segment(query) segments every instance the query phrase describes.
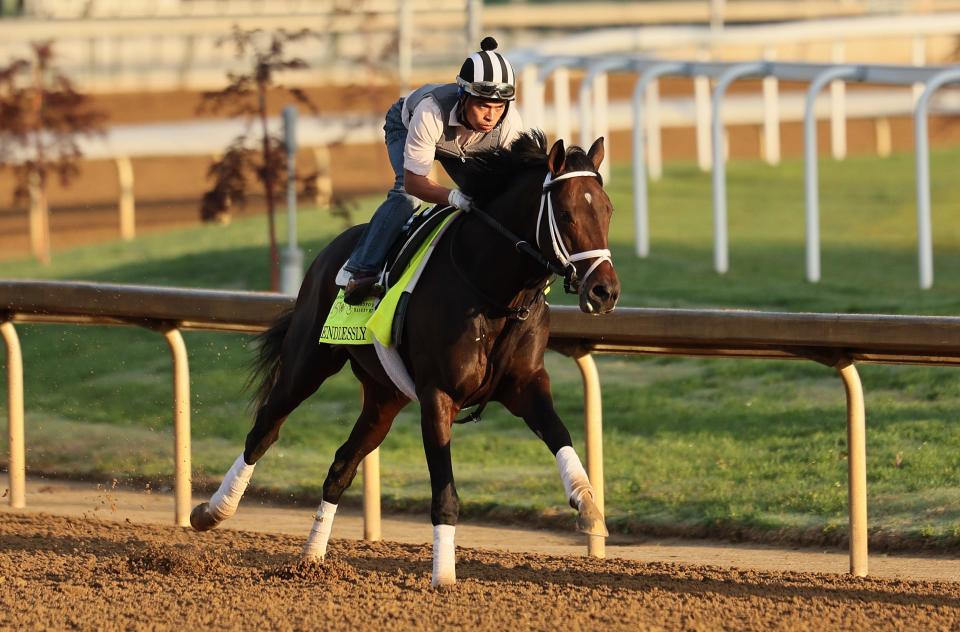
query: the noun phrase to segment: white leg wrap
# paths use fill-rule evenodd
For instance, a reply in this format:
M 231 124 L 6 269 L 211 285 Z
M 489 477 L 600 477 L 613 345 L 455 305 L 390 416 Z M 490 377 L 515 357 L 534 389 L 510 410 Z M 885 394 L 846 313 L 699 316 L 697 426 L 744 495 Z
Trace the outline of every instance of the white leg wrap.
M 322 501 L 318 510 L 314 517 L 314 523 L 301 555 L 301 559 L 312 561 L 323 561 L 325 556 L 334 518 L 338 505 Z
M 436 587 L 442 585 L 452 585 L 456 583 L 455 560 L 455 545 L 454 540 L 455 526 L 449 525 L 434 525 L 432 586 Z
M 219 522 L 233 516 L 236 511 L 241 498 L 251 478 L 255 465 L 247 465 L 244 461 L 242 453 L 236 460 L 226 475 L 221 485 L 211 498 L 209 502 L 209 511 Z
M 567 497 L 574 506 L 579 508 L 580 502 L 584 494 L 593 495 L 593 491 L 585 470 L 573 447 L 565 446 L 558 451 L 556 455 L 557 464 Z

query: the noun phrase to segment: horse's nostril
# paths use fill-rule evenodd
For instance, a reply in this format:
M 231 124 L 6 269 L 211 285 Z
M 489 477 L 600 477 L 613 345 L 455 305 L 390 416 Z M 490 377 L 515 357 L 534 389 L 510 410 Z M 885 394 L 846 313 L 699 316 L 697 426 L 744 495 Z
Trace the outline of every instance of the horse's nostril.
M 605 301 L 610 298 L 610 293 L 606 286 L 602 284 L 596 284 L 591 289 L 591 294 L 600 300 Z

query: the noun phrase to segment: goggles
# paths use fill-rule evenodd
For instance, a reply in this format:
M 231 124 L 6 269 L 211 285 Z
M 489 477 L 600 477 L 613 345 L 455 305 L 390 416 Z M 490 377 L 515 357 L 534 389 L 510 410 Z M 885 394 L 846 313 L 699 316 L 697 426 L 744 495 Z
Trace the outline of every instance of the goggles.
M 458 85 L 471 95 L 483 98 L 503 100 L 513 100 L 515 97 L 516 90 L 514 85 L 508 83 L 478 82 L 468 82 L 461 77 L 457 77 L 457 81 Z

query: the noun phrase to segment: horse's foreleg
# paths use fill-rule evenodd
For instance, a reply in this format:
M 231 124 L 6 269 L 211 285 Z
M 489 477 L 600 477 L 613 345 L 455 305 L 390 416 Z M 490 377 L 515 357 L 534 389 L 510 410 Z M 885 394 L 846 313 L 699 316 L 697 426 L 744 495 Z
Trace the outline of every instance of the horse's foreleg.
M 454 481 L 450 449 L 452 421 L 458 410 L 448 395 L 435 390 L 420 394 L 421 412 L 421 426 L 425 453 L 430 475 L 432 496 L 431 509 L 431 519 L 434 529 L 432 587 L 452 585 L 456 583 L 454 535 L 459 513 L 459 500 Z
M 545 370 L 541 370 L 524 383 L 512 386 L 502 399 L 502 403 L 514 414 L 522 418 L 536 435 L 541 438 L 555 456 L 566 496 L 571 506 L 578 510 L 577 529 L 586 534 L 607 537 L 608 533 L 602 513 L 596 505 L 593 488 L 585 470 L 575 450 L 569 433 L 556 411 L 552 400 L 549 377 Z
M 315 516 L 314 524 L 302 553 L 302 558 L 306 560 L 323 561 L 337 508 L 342 495 L 351 483 L 362 460 L 381 443 L 387 434 L 397 413 L 409 402 L 407 398 L 393 389 L 382 386 L 371 380 L 363 380 L 363 407 L 359 418 L 345 443 L 338 449 L 323 485 L 323 499 Z
M 220 486 L 207 503 L 202 503 L 194 508 L 190 517 L 191 526 L 198 531 L 210 530 L 234 514 L 251 478 L 256 463 L 279 436 L 279 430 L 289 414 L 317 389 L 325 379 L 339 371 L 346 359 L 346 355 L 327 346 L 316 345 L 309 354 L 302 354 L 281 365 L 280 373 L 267 398 L 257 411 L 255 423 L 247 436 L 244 453 L 237 457 Z

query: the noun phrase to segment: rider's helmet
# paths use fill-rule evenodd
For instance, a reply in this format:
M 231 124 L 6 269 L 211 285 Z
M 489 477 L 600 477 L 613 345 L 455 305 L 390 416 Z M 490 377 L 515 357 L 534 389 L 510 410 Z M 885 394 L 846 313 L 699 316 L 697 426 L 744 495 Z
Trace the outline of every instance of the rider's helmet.
M 458 113 L 459 119 L 464 120 L 462 109 L 468 95 L 484 99 L 506 102 L 508 107 L 510 102 L 516 99 L 515 75 L 510 62 L 494 50 L 499 46 L 495 38 L 487 36 L 482 40 L 480 46 L 481 50 L 471 55 L 464 62 L 456 79 L 460 94 Z

